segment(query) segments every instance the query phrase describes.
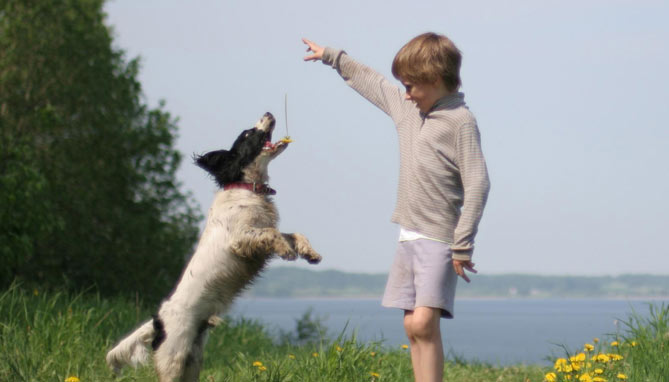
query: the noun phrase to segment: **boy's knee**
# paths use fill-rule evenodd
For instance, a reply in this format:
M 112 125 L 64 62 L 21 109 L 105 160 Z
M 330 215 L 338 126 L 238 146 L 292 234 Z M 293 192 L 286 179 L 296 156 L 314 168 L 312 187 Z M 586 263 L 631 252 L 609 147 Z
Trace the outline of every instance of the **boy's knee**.
M 433 338 L 434 336 L 439 334 L 439 312 L 436 313 L 431 309 L 422 312 L 414 313 L 410 320 L 405 320 L 405 329 L 409 337 L 413 337 L 419 339 L 424 339 Z

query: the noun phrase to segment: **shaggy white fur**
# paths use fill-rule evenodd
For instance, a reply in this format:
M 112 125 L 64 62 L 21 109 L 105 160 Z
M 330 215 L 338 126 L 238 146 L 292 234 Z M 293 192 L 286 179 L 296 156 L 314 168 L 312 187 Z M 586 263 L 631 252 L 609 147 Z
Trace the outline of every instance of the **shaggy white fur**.
M 207 222 L 196 249 L 172 295 L 162 303 L 157 315 L 143 324 L 109 351 L 106 358 L 108 364 L 117 374 L 126 364 L 135 367 L 148 361 L 150 352 L 148 346 L 154 345 L 154 363 L 160 382 L 193 382 L 198 380 L 203 358 L 203 350 L 208 334 L 208 329 L 216 324 L 218 315 L 225 313 L 235 298 L 259 273 L 274 254 L 286 260 L 294 260 L 298 255 L 311 263 L 317 263 L 322 259 L 303 235 L 282 233 L 277 230 L 278 214 L 270 197 L 250 190 L 238 188 L 218 191 L 209 212 Z M 288 143 L 279 141 L 275 144 L 264 142 L 264 146 L 248 165 L 242 169 L 242 182 L 264 184 L 268 181 L 267 169 L 269 162 L 286 149 Z M 268 112 L 253 128 L 270 136 L 274 125 L 274 118 Z M 238 139 L 243 141 L 249 134 L 247 129 Z M 215 170 L 221 169 L 208 169 L 216 177 Z

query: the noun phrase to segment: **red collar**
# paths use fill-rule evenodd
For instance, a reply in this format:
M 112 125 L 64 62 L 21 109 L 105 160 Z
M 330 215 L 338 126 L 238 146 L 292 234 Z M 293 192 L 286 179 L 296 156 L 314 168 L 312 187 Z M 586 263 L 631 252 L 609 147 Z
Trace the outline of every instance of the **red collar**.
M 273 189 L 266 184 L 251 183 L 237 182 L 234 183 L 229 183 L 224 185 L 223 188 L 225 190 L 240 188 L 249 190 L 262 195 L 275 195 L 277 191 Z

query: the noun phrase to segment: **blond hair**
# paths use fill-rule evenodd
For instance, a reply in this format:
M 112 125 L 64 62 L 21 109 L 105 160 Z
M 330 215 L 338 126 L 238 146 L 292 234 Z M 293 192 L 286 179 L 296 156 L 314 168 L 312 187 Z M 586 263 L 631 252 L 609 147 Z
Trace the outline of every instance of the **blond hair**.
M 420 35 L 412 39 L 399 50 L 392 63 L 392 73 L 397 80 L 418 83 L 433 83 L 441 78 L 449 91 L 456 91 L 461 84 L 460 75 L 461 53 L 452 41 L 445 36 L 429 32 Z

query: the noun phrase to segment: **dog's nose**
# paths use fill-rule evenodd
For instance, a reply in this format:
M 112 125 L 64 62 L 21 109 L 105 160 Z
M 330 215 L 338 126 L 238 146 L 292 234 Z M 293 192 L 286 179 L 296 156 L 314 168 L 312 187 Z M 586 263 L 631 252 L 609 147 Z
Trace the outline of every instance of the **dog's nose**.
M 270 112 L 266 112 L 264 115 L 264 117 L 268 118 L 273 120 L 274 118 L 274 117 Z

